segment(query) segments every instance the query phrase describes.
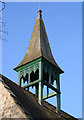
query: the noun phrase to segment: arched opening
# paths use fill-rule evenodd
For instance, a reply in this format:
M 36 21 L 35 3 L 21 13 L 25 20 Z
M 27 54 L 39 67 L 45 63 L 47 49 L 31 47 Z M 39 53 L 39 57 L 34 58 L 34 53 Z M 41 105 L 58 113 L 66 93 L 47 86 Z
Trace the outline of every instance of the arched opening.
M 51 76 L 51 82 L 52 86 L 54 82 L 54 79 L 52 75 Z
M 30 82 L 33 82 L 35 80 L 35 76 L 33 70 L 30 75 Z
M 39 78 L 39 69 L 37 69 L 35 73 L 35 80 L 38 80 Z
M 43 79 L 48 82 L 49 82 L 49 76 L 48 72 L 46 73 L 43 69 Z
M 23 74 L 22 77 L 20 79 L 20 85 L 23 86 L 27 84 L 28 84 L 28 72 L 24 78 Z
M 20 86 L 23 86 L 23 80 L 24 76 L 22 75 L 20 79 Z
M 29 77 L 28 72 L 25 77 L 25 78 L 28 84 L 28 75 Z
M 39 79 L 39 72 L 38 68 L 34 74 L 33 70 L 30 75 L 30 82 L 32 82 Z
M 23 76 L 23 82 L 24 84 L 28 83 L 28 72 L 24 78 Z

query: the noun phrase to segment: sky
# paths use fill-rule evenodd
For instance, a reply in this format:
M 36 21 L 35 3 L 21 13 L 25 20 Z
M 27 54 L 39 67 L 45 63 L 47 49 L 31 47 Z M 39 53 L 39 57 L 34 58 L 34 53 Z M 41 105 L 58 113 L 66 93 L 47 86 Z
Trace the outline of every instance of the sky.
M 54 2 L 48 3 L 50 2 L 40 3 L 36 2 L 28 3 L 30 2 L 20 3 L 22 2 L 14 3 L 6 2 L 6 8 L 3 10 L 2 19 L 5 25 L 5 27 L 3 27 L 3 30 L 8 32 L 8 36 L 6 33 L 2 34 L 2 38 L 7 40 L 0 41 L 0 47 L 2 41 L 2 69 L 1 73 L 7 77 L 8 78 L 17 83 L 18 75 L 19 74 L 12 69 L 17 66 L 20 63 L 24 56 L 27 50 L 32 33 L 37 16 L 37 10 L 40 9 L 42 10 L 42 18 L 44 22 L 49 41 L 54 58 L 60 67 L 64 70 L 64 75 L 63 73 L 60 77 L 61 87 L 61 109 L 75 117 L 80 118 L 82 117 L 82 3 L 78 2 L 70 3 L 62 2 L 58 3 Z M 54 96 L 54 98 L 47 100 L 50 102 L 54 105 L 56 105 L 56 99 Z

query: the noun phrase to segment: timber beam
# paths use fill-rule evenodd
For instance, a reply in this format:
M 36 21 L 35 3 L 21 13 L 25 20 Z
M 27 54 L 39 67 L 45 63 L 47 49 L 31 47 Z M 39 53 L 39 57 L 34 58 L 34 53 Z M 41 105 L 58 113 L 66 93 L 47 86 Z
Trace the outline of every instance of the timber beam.
M 43 81 L 43 84 L 47 86 L 53 90 L 54 91 L 60 94 L 62 93 L 57 89 L 53 87 L 53 86 L 48 83 Z
M 32 86 L 33 86 L 33 85 L 38 83 L 42 81 L 40 80 L 36 80 L 36 81 L 29 83 L 26 85 L 25 85 L 21 87 L 26 88 Z
M 47 95 L 43 96 L 43 100 L 56 96 L 58 94 L 55 92 L 48 94 L 48 97 Z

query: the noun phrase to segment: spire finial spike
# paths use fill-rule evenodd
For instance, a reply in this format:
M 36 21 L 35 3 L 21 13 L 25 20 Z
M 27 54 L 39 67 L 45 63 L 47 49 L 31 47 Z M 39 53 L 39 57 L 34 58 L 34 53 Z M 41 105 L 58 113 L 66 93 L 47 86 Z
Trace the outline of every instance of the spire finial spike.
M 41 15 L 42 10 L 38 10 L 37 13 L 38 11 L 37 18 L 42 18 L 42 13 Z

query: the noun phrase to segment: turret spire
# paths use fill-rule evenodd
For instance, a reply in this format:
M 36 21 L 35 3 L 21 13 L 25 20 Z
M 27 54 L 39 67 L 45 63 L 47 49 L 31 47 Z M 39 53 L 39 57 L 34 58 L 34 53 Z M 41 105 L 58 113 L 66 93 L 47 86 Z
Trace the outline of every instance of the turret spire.
M 42 11 L 43 10 L 38 10 L 37 13 L 38 11 L 37 18 L 42 18 L 42 13 L 41 15 Z
M 43 105 L 43 100 L 47 99 L 54 96 L 57 96 L 57 107 L 56 111 L 60 114 L 61 107 L 60 102 L 60 74 L 65 72 L 58 66 L 58 65 L 54 59 L 52 54 L 48 39 L 46 31 L 43 20 L 42 19 L 41 10 L 36 11 L 38 12 L 37 18 L 35 24 L 32 34 L 28 49 L 23 59 L 17 67 L 13 69 L 16 70 L 18 73 L 18 84 L 24 88 L 28 90 L 29 90 L 29 87 L 34 86 L 35 86 L 36 93 L 35 93 L 38 98 L 38 103 L 39 101 L 40 105 Z M 46 96 L 43 96 L 43 86 L 46 85 L 47 87 L 47 92 Z M 51 89 L 55 92 L 53 93 L 49 93 L 49 89 Z M 54 82 L 55 80 L 56 82 L 56 87 L 53 86 Z M 25 86 L 24 83 L 27 82 L 27 83 Z

